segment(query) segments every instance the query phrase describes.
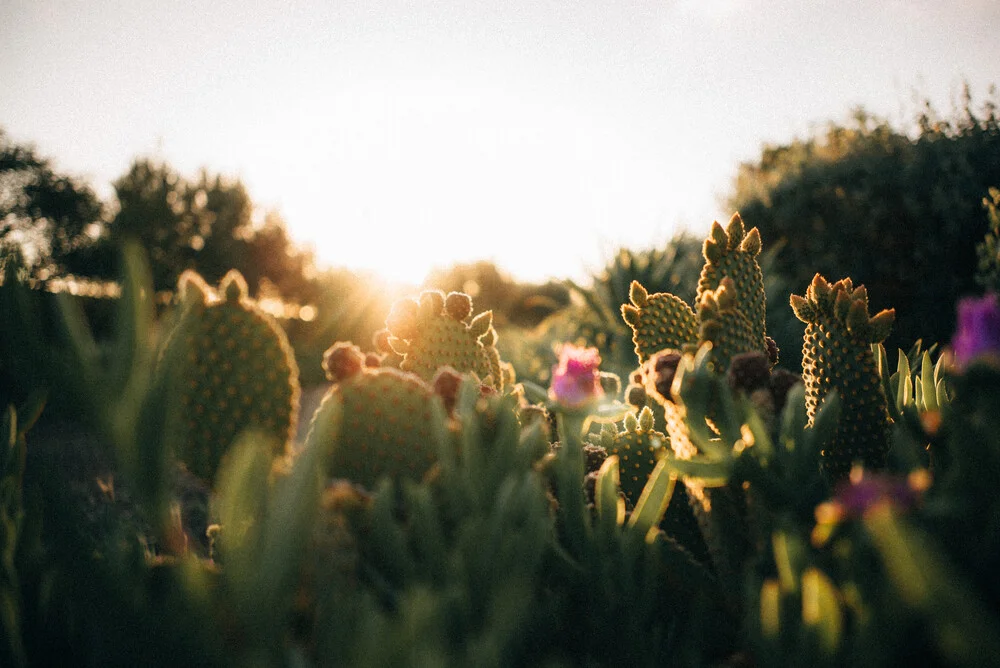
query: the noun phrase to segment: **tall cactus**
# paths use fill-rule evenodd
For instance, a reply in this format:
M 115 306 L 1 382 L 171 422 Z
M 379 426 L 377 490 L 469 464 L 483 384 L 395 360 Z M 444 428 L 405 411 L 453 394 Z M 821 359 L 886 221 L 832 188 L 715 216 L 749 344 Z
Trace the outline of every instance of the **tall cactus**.
M 204 480 L 213 480 L 225 451 L 242 431 L 252 429 L 274 437 L 274 456 L 284 455 L 294 436 L 297 423 L 299 389 L 297 365 L 286 336 L 277 323 L 248 297 L 246 282 L 238 271 L 232 270 L 224 277 L 216 293 L 195 271 L 187 271 L 180 277 L 179 284 L 183 312 L 176 327 L 170 334 L 161 359 L 178 363 L 178 368 L 169 371 L 175 373 L 181 411 L 176 423 L 176 454 L 191 472 Z
M 843 403 L 842 415 L 851 417 L 841 421 L 832 439 L 822 450 L 823 468 L 833 480 L 844 478 L 854 463 L 860 462 L 867 468 L 880 468 L 885 465 L 889 444 L 889 414 L 872 347 L 887 338 L 894 320 L 894 309 L 884 310 L 873 316 L 868 314 L 868 297 L 864 286 L 854 287 L 849 277 L 831 284 L 817 273 L 807 290 L 805 296 L 791 295 L 790 303 L 797 317 L 806 324 L 803 352 L 803 377 L 806 387 L 806 406 L 811 425 L 825 397 L 833 390 L 837 391 Z

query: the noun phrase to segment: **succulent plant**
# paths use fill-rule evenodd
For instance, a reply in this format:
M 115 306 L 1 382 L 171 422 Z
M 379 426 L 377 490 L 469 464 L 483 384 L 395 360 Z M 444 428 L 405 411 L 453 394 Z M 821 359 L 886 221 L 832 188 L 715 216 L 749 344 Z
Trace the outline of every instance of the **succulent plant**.
M 833 480 L 844 478 L 856 462 L 868 468 L 881 468 L 886 464 L 890 419 L 885 395 L 878 372 L 871 344 L 881 343 L 889 334 L 894 318 L 894 311 L 888 308 L 871 317 L 868 312 L 868 297 L 864 286 L 855 287 L 848 277 L 832 284 L 817 273 L 804 296 L 791 295 L 790 302 L 796 316 L 806 324 L 803 352 L 803 377 L 806 388 L 806 408 L 811 422 L 827 395 L 834 390 L 841 396 L 844 416 L 832 440 L 824 446 L 821 454 L 823 468 Z
M 471 317 L 473 306 L 471 297 L 465 293 L 453 292 L 446 295 L 439 291 L 423 291 L 417 300 L 405 299 L 395 302 L 386 320 L 388 335 L 384 341 L 392 351 L 401 356 L 400 369 L 410 372 L 429 382 L 440 367 L 449 366 L 461 373 L 474 373 L 480 381 L 499 391 L 512 382 L 512 368 L 502 363 L 496 347 L 497 334 L 492 325 L 492 312 L 487 311 Z
M 396 369 L 367 366 L 364 353 L 351 343 L 337 342 L 324 354 L 324 366 L 328 379 L 334 382 L 313 417 L 305 444 L 305 448 L 323 448 L 328 454 L 324 469 L 330 477 L 348 479 L 371 490 L 381 476 L 418 480 L 436 463 L 444 437 L 446 416 L 445 404 L 432 385 L 414 374 Z
M 294 436 L 297 423 L 299 388 L 297 366 L 286 336 L 277 323 L 248 297 L 246 283 L 241 274 L 234 269 L 224 277 L 215 293 L 196 272 L 187 271 L 179 279 L 182 313 L 175 329 L 170 333 L 160 363 L 176 364 L 176 386 L 181 409 L 177 427 L 176 454 L 191 472 L 204 480 L 213 480 L 222 457 L 238 435 L 245 430 L 257 430 L 273 438 L 275 445 L 274 457 L 284 455 Z
M 634 506 L 640 495 L 667 442 L 667 436 L 653 429 L 653 413 L 648 407 L 641 410 L 639 414 L 629 413 L 623 423 L 623 430 L 619 431 L 613 423 L 604 423 L 599 434 L 592 434 L 589 439 L 593 444 L 602 446 L 608 454 L 618 456 L 621 488 L 630 504 Z

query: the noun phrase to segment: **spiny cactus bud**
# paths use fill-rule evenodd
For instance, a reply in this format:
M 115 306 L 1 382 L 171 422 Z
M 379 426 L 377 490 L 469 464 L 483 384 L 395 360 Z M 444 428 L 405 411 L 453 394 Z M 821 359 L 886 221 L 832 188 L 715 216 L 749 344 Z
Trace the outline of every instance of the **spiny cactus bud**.
M 671 389 L 678 366 L 682 358 L 682 354 L 674 350 L 665 350 L 657 353 L 644 365 L 645 386 L 647 393 L 652 394 L 662 401 L 673 401 L 671 394 Z
M 467 294 L 459 292 L 450 292 L 445 299 L 445 308 L 451 317 L 459 321 L 464 321 L 472 312 L 472 298 Z
M 446 366 L 439 369 L 433 379 L 431 384 L 436 394 L 441 397 L 447 412 L 452 415 L 456 404 L 459 390 L 464 377 L 452 368 Z
M 767 358 L 763 353 L 753 352 L 739 354 L 733 357 L 728 370 L 727 375 L 730 387 L 749 393 L 761 388 L 769 387 L 770 375 L 770 366 Z
M 357 346 L 349 342 L 337 342 L 324 352 L 322 367 L 328 380 L 339 382 L 360 373 L 366 365 L 366 357 Z

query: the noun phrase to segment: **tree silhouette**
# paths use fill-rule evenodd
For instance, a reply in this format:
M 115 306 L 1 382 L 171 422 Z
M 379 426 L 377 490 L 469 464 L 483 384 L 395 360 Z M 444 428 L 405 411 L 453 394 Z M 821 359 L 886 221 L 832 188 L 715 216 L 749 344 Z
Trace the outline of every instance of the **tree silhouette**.
M 80 251 L 92 243 L 99 228 L 103 211 L 102 204 L 88 185 L 72 177 L 57 173 L 49 159 L 40 157 L 32 146 L 17 144 L 0 128 L 0 252 L 18 251 L 24 258 L 29 272 L 43 275 L 71 270 Z
M 928 343 L 948 341 L 954 326 L 954 303 L 958 296 L 975 291 L 975 246 L 987 229 L 981 203 L 990 186 L 1000 184 L 1000 121 L 996 113 L 996 92 L 977 112 L 966 89 L 963 108 L 943 119 L 926 103 L 909 134 L 859 109 L 847 125 L 831 123 L 825 130 L 785 145 L 765 146 L 758 160 L 740 166 L 728 205 L 741 212 L 748 225 L 758 226 L 767 245 L 781 245 L 772 269 L 784 292 L 780 306 L 791 320 L 787 300 L 788 291 L 801 292 L 817 271 L 834 280 L 847 275 L 868 288 L 873 310 L 895 306 L 898 318 L 889 344 L 906 348 L 919 337 Z M 795 324 L 787 322 L 774 328 L 786 336 L 783 351 L 802 344 L 794 338 Z

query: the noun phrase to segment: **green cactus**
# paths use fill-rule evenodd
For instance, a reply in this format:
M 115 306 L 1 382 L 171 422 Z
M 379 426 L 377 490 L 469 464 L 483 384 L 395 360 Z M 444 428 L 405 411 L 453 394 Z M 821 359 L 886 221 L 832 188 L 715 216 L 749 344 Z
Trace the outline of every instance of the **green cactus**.
M 600 433 L 591 435 L 589 440 L 594 444 L 604 447 L 608 454 L 618 456 L 620 463 L 620 481 L 622 491 L 633 506 L 637 501 L 667 442 L 667 437 L 653 428 L 653 412 L 648 407 L 642 409 L 639 414 L 629 413 L 623 423 L 624 430 L 619 432 L 613 423 L 605 423 Z
M 824 399 L 831 391 L 836 390 L 843 403 L 843 415 L 850 416 L 850 420 L 842 420 L 831 441 L 824 446 L 821 455 L 823 469 L 834 480 L 845 477 L 854 463 L 860 462 L 867 468 L 881 468 L 886 464 L 890 419 L 886 399 L 871 346 L 884 340 L 889 334 L 894 318 L 894 309 L 884 310 L 873 316 L 869 316 L 867 292 L 863 286 L 854 287 L 849 277 L 831 284 L 817 273 L 804 296 L 790 296 L 790 303 L 797 317 L 806 324 L 803 352 L 803 378 L 806 388 L 806 405 L 811 424 Z
M 650 295 L 640 283 L 633 281 L 630 288 L 629 297 L 631 304 L 625 304 L 621 306 L 622 317 L 632 329 L 636 353 L 641 363 L 645 362 L 655 353 L 666 348 L 680 348 L 687 344 L 696 343 L 698 338 L 698 321 L 697 316 L 690 306 L 674 295 L 667 293 L 657 293 Z
M 496 346 L 497 334 L 492 325 L 492 311 L 487 311 L 470 318 L 473 309 L 471 296 L 453 291 L 446 296 L 441 291 L 424 291 L 417 300 L 405 299 L 394 303 L 385 322 L 390 335 L 386 341 L 392 350 L 403 357 L 399 367 L 427 381 L 431 380 L 441 366 L 449 366 L 461 373 L 474 373 L 481 382 L 499 391 L 513 380 L 509 365 L 502 364 Z
M 365 357 L 358 347 L 341 341 L 328 350 L 323 360 L 328 378 L 334 382 L 314 415 L 305 443 L 306 448 L 324 448 L 329 454 L 325 470 L 330 476 L 350 480 L 372 490 L 380 477 L 387 476 L 419 480 L 436 463 L 445 434 L 446 413 L 444 403 L 432 386 L 414 374 L 396 369 L 366 366 Z
M 739 307 L 737 300 L 737 288 L 732 278 L 726 276 L 721 280 L 717 289 L 704 292 L 701 296 L 698 304 L 699 334 L 699 342 L 707 341 L 713 343 L 713 359 L 724 368 L 728 368 L 733 357 L 743 353 L 762 352 L 767 349 L 762 329 L 756 327 Z
M 297 423 L 299 389 L 297 365 L 285 334 L 273 319 L 248 298 L 246 281 L 235 269 L 224 277 L 216 294 L 196 272 L 186 271 L 179 281 L 183 312 L 175 330 L 170 334 L 161 360 L 179 360 L 176 383 L 181 411 L 176 442 L 177 456 L 193 474 L 205 480 L 213 480 L 223 455 L 241 431 L 253 429 L 275 438 L 274 456 L 284 455 L 294 436 Z
M 734 282 L 736 303 L 749 320 L 754 332 L 754 340 L 764 341 L 766 329 L 765 317 L 766 307 L 762 272 L 757 260 L 761 247 L 761 239 L 756 227 L 746 232 L 741 217 L 736 212 L 725 229 L 715 221 L 712 226 L 710 236 L 704 243 L 703 251 L 706 261 L 699 280 L 696 302 L 700 303 L 702 298 L 707 292 L 717 290 L 727 276 Z

